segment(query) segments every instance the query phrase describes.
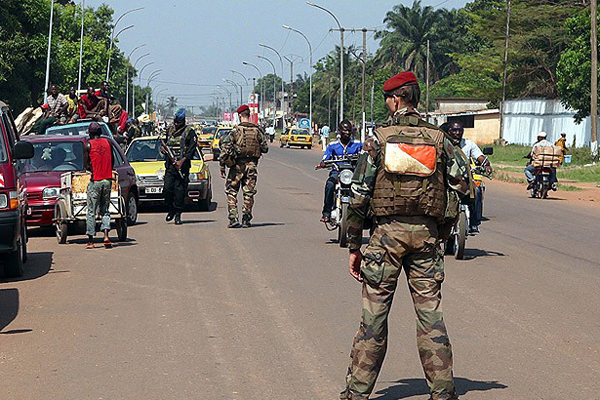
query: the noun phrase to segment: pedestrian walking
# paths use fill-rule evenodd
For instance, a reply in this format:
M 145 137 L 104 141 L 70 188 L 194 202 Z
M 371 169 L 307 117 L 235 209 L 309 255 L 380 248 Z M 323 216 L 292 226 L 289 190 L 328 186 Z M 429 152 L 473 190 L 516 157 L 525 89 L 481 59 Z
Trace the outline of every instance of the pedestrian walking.
M 374 137 L 367 138 L 353 178 L 351 202 L 348 215 L 350 256 L 349 269 L 352 276 L 362 283 L 362 320 L 352 346 L 345 390 L 341 394 L 340 399 L 367 399 L 372 392 L 387 350 L 388 316 L 401 271 L 405 271 L 417 318 L 417 343 L 422 365 L 431 393 L 431 400 L 457 399 L 453 377 L 452 352 L 442 313 L 441 286 L 444 279 L 443 253 L 441 245 L 458 213 L 459 198 L 469 194 L 469 186 L 467 164 L 440 130 L 422 119 L 416 109 L 420 99 L 420 88 L 413 72 L 403 72 L 389 79 L 383 86 L 385 103 L 390 115 L 387 126 L 376 129 Z M 374 230 L 365 252 L 361 254 L 362 236 L 366 214 L 370 207 L 374 215 Z
M 100 229 L 104 235 L 103 242 L 105 248 L 112 248 L 112 243 L 109 238 L 110 225 L 111 219 L 109 210 L 111 190 L 113 178 L 113 161 L 111 144 L 107 138 L 101 137 L 102 133 L 101 127 L 98 123 L 94 122 L 89 125 L 88 131 L 90 139 L 85 146 L 85 152 L 86 167 L 91 173 L 90 182 L 87 189 L 87 208 L 86 231 L 88 238 L 87 249 L 94 249 L 94 244 L 93 240 L 96 233 L 96 215 L 100 214 L 101 218 L 101 225 Z
M 186 117 L 185 110 L 181 109 L 175 113 L 173 125 L 168 128 L 166 139 L 162 146 L 162 151 L 166 156 L 165 167 L 164 186 L 163 190 L 165 198 L 165 202 L 169 210 L 165 220 L 168 222 L 175 219 L 175 225 L 182 225 L 181 215 L 184 209 L 185 198 L 189 182 L 189 173 L 191 166 L 191 162 L 197 150 L 197 136 L 195 130 L 190 126 L 186 126 Z
M 236 228 L 240 227 L 237 202 L 238 193 L 241 185 L 244 201 L 242 211 L 242 227 L 247 228 L 251 227 L 252 214 L 258 174 L 257 167 L 262 154 L 267 153 L 269 148 L 266 136 L 262 128 L 250 122 L 250 111 L 248 105 L 241 105 L 237 111 L 241 123 L 235 127 L 230 134 L 221 139 L 222 154 L 220 158 L 221 174 L 222 178 L 226 178 L 225 192 L 227 197 L 228 208 L 229 228 Z M 226 176 L 226 167 L 230 168 Z

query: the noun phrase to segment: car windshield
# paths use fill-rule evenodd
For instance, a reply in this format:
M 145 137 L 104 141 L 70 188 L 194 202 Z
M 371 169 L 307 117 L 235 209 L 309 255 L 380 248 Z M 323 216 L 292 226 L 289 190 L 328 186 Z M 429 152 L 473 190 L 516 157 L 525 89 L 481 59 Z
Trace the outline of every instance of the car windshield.
M 217 138 L 220 139 L 225 135 L 231 132 L 233 130 L 231 129 L 221 129 L 223 130 L 219 130 L 217 134 Z
M 160 151 L 161 145 L 159 139 L 146 139 L 133 141 L 127 150 L 126 155 L 129 162 L 165 161 L 165 156 Z M 194 160 L 201 160 L 198 152 L 195 153 Z
M 202 133 L 203 135 L 207 135 L 214 134 L 217 130 L 217 128 L 215 127 L 206 127 L 202 129 Z
M 20 171 L 27 173 L 36 172 L 65 171 L 84 171 L 84 165 L 83 142 L 79 141 L 50 141 L 48 142 L 38 142 L 32 143 L 34 148 L 34 157 L 30 159 L 18 161 Z
M 45 134 L 49 135 L 76 136 L 87 135 L 88 133 L 88 125 L 79 126 L 77 125 L 66 125 L 61 127 L 48 129 Z M 104 136 L 112 137 L 112 135 L 105 125 L 101 124 L 102 134 Z

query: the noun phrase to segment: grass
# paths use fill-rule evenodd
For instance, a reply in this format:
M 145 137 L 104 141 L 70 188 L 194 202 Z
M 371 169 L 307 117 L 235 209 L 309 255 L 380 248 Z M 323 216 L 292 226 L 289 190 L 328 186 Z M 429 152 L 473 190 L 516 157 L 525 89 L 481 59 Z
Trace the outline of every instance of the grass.
M 510 145 L 504 146 L 494 145 L 494 154 L 489 157 L 491 164 L 504 164 L 514 166 L 520 166 L 524 167 L 528 161 L 523 157 L 531 152 L 531 146 L 515 145 Z M 572 162 L 570 165 L 575 166 L 579 165 L 580 166 L 590 163 L 591 157 L 589 148 L 570 148 L 568 154 L 572 155 Z
M 505 182 L 522 184 L 526 184 L 526 179 L 524 178 L 515 177 L 501 170 L 500 171 L 496 171 L 493 176 L 494 179 Z
M 575 186 L 564 184 L 558 183 L 558 189 L 562 191 L 580 191 L 584 190 L 583 188 Z
M 567 180 L 579 182 L 600 183 L 600 165 L 593 165 L 591 166 L 587 166 L 573 167 L 561 169 L 558 170 L 557 173 L 559 180 Z

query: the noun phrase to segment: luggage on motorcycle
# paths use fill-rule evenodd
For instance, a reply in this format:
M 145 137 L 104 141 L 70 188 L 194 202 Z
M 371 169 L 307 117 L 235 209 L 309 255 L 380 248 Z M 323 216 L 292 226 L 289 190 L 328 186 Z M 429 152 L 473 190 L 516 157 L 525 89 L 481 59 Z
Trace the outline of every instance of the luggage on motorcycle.
M 561 158 L 563 154 L 562 148 L 557 146 L 535 146 L 532 156 L 532 165 L 535 167 L 546 167 L 557 168 L 559 167 Z

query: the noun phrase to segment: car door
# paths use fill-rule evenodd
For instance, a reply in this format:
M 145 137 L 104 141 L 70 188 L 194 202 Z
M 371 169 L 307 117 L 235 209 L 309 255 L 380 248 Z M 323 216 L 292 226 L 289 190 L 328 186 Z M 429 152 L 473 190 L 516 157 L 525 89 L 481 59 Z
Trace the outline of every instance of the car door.
M 119 179 L 119 185 L 121 189 L 121 193 L 124 199 L 127 200 L 129 195 L 130 190 L 133 185 L 135 181 L 135 174 L 132 167 L 126 162 L 126 158 L 118 144 L 111 139 L 112 154 L 114 162 L 114 170 L 118 173 Z

